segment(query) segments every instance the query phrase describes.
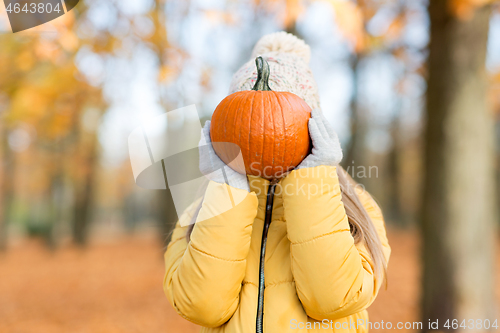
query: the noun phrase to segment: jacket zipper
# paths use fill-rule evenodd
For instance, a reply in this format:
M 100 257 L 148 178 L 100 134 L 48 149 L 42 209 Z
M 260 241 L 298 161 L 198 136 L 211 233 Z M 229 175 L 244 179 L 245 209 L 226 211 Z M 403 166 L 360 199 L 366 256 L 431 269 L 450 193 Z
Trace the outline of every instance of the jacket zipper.
M 258 299 L 257 309 L 256 324 L 256 333 L 263 333 L 263 326 L 264 304 L 264 294 L 265 284 L 264 273 L 265 257 L 267 238 L 268 233 L 272 218 L 272 213 L 275 187 L 279 180 L 273 180 L 269 185 L 267 196 L 265 218 L 262 236 L 260 255 L 259 276 Z

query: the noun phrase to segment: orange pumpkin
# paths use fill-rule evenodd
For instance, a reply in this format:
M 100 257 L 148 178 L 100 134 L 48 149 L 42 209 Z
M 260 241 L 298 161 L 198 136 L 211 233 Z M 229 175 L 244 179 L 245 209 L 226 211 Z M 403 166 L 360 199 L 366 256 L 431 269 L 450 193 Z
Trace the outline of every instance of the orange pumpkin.
M 255 85 L 252 90 L 233 93 L 222 100 L 213 113 L 210 130 L 213 147 L 218 156 L 227 164 L 238 172 L 262 177 L 268 179 L 276 179 L 297 166 L 309 152 L 310 142 L 308 131 L 308 121 L 310 117 L 311 109 L 303 99 L 293 93 L 271 91 L 268 84 L 269 74 L 269 65 L 262 57 L 258 57 L 256 61 L 258 76 Z M 235 146 L 237 151 L 241 150 L 244 164 L 235 162 Z

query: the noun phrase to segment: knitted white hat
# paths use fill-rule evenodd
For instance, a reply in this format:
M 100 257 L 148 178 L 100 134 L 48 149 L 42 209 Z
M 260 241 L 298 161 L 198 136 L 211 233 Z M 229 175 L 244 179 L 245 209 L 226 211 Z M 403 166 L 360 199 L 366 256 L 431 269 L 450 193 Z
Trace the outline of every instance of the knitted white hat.
M 257 76 L 257 71 L 255 63 L 255 58 L 259 55 L 266 59 L 270 68 L 269 85 L 272 91 L 285 91 L 293 93 L 301 97 L 312 109 L 319 108 L 319 98 L 317 86 L 310 69 L 308 65 L 310 58 L 310 48 L 304 41 L 299 39 L 293 35 L 285 32 L 278 32 L 263 36 L 257 43 L 254 48 L 252 54 L 252 59 L 243 65 L 233 76 L 229 93 L 246 90 L 251 90 L 255 83 Z

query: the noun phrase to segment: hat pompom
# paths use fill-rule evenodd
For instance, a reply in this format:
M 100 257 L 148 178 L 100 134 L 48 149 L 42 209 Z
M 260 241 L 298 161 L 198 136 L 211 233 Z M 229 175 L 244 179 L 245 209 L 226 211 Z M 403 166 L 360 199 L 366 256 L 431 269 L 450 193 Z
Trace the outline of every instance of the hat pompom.
M 309 63 L 310 57 L 310 48 L 304 41 L 289 33 L 282 31 L 263 36 L 257 43 L 254 48 L 252 54 L 252 58 L 268 53 L 272 52 L 283 53 L 287 53 L 294 54 L 303 59 L 307 63 Z

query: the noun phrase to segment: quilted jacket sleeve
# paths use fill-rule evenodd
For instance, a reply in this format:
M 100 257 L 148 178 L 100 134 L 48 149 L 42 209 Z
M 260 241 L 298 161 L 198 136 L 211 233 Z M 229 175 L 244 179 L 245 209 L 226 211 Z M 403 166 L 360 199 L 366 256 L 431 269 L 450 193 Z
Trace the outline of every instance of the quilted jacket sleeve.
M 377 279 L 373 272 L 373 261 L 363 244 L 355 245 L 342 201 L 336 168 L 325 166 L 295 170 L 282 182 L 285 215 L 288 235 L 291 245 L 292 270 L 298 295 L 307 314 L 314 319 L 321 320 L 325 319 L 334 320 L 362 311 L 374 301 L 382 282 Z M 385 234 L 384 223 L 379 209 L 369 195 L 366 194 L 360 197 L 379 233 L 387 261 L 390 253 L 390 249 Z
M 164 280 L 164 291 L 171 304 L 180 315 L 194 323 L 208 327 L 216 327 L 222 325 L 232 316 L 238 305 L 241 285 L 246 269 L 246 260 L 249 250 L 253 222 L 256 215 L 258 202 L 255 193 L 248 193 L 242 190 L 232 188 L 227 185 L 210 182 L 199 215 L 215 216 L 196 223 L 189 244 L 186 239 L 187 227 L 182 227 L 178 223 L 164 257 L 165 258 L 166 272 Z M 231 209 L 225 211 L 221 206 L 230 199 L 228 193 L 241 195 L 244 199 Z M 190 219 L 189 214 L 185 214 L 180 219 Z

